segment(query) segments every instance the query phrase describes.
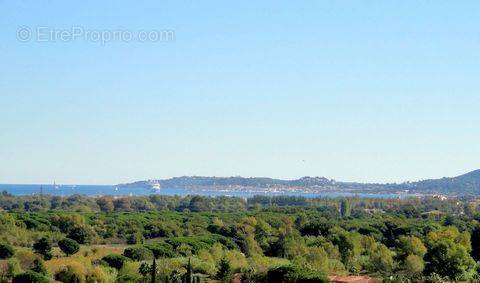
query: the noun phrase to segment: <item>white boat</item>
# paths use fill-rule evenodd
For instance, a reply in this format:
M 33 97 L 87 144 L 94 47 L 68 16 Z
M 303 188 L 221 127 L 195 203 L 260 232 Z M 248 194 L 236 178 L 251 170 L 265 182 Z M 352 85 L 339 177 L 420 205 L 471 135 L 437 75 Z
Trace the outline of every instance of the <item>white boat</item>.
M 155 183 L 153 183 L 151 187 L 152 190 L 156 191 L 160 191 L 161 187 L 159 183 L 157 182 Z

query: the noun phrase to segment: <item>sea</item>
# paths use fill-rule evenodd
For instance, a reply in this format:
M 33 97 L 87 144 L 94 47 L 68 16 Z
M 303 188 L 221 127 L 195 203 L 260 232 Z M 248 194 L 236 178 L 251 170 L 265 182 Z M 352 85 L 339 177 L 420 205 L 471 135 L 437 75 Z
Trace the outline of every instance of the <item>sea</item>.
M 405 198 L 409 195 L 390 193 L 365 193 L 333 192 L 305 193 L 297 192 L 263 192 L 225 191 L 194 190 L 183 188 L 162 188 L 158 191 L 155 191 L 150 188 L 142 187 L 123 187 L 112 185 L 72 185 L 38 184 L 0 184 L 0 192 L 5 191 L 13 195 L 19 196 L 43 194 L 44 195 L 67 196 L 75 195 L 96 196 L 142 196 L 151 195 L 184 196 L 188 195 L 217 196 L 232 196 L 244 198 L 252 197 L 256 195 L 279 196 L 301 196 L 309 198 L 322 197 L 327 197 L 331 198 L 340 197 L 384 198 Z

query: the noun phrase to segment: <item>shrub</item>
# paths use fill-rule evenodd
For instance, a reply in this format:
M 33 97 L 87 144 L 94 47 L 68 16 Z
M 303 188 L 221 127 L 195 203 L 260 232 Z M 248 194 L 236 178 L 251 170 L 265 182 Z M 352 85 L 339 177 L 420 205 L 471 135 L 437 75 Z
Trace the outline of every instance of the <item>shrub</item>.
M 326 282 L 324 283 L 330 282 L 323 273 L 316 272 L 301 268 L 295 265 L 286 265 L 270 269 L 267 274 L 268 282 L 289 283 L 305 283 L 312 282 L 321 283 Z
M 39 258 L 34 260 L 32 269 L 31 270 L 38 273 L 46 276 L 48 273 L 43 260 Z
M 31 271 L 27 271 L 27 272 L 20 274 L 17 275 L 13 277 L 12 283 L 48 283 L 50 282 L 46 277 L 41 274 Z
M 125 262 L 121 270 L 119 270 L 118 274 L 118 278 L 129 278 L 132 280 L 127 280 L 124 282 L 141 282 L 142 278 L 141 274 L 139 272 L 140 262 L 139 262 L 127 261 L 129 262 Z
M 80 247 L 78 243 L 74 240 L 72 239 L 67 238 L 60 240 L 58 243 L 58 245 L 63 252 L 68 256 L 72 255 L 78 252 Z
M 124 264 L 128 259 L 128 258 L 122 255 L 116 254 L 110 254 L 106 256 L 101 259 L 109 265 L 109 266 L 114 268 L 118 270 L 122 268 Z
M 37 254 L 30 250 L 22 249 L 17 251 L 13 259 L 17 259 L 20 265 L 23 270 L 27 270 L 31 269 L 34 265 L 35 260 L 41 259 L 41 257 Z
M 10 245 L 6 243 L 0 243 L 0 259 L 7 259 L 13 256 L 15 252 L 14 248 Z
M 91 236 L 85 227 L 81 226 L 78 226 L 71 229 L 67 237 L 74 240 L 78 243 L 81 244 L 85 244 L 89 242 L 91 237 Z
M 134 233 L 127 236 L 127 244 L 142 244 L 144 242 L 144 238 L 142 234 L 140 233 Z
M 75 272 L 74 271 L 70 266 L 68 266 L 58 271 L 55 275 L 55 280 L 66 283 L 79 283 L 85 281 L 83 280 L 82 280 L 81 276 Z
M 4 275 L 5 275 L 9 278 L 11 278 L 18 274 L 22 272 L 22 269 L 19 260 L 16 258 L 12 258 L 7 261 L 6 270 L 4 271 Z
M 123 254 L 124 256 L 129 258 L 133 260 L 139 261 L 152 259 L 153 255 L 152 251 L 145 247 L 141 246 L 136 246 L 138 247 L 130 247 L 126 249 L 125 250 Z
M 40 254 L 45 258 L 43 259 L 48 260 L 52 258 L 52 254 L 51 253 L 52 247 L 51 243 L 49 239 L 45 237 L 44 237 L 40 239 L 35 243 L 34 242 L 33 249 L 34 249 L 36 253 Z
M 164 242 L 161 242 L 157 243 L 145 245 L 146 248 L 150 250 L 153 254 L 155 258 L 159 258 L 161 257 L 168 258 L 172 258 L 176 256 L 175 252 L 173 248 L 170 244 Z
M 115 280 L 115 276 L 116 272 L 109 272 L 110 267 L 108 267 L 106 271 L 101 267 L 97 266 L 93 268 L 93 269 L 86 277 L 86 282 L 89 283 L 101 283 L 114 282 Z

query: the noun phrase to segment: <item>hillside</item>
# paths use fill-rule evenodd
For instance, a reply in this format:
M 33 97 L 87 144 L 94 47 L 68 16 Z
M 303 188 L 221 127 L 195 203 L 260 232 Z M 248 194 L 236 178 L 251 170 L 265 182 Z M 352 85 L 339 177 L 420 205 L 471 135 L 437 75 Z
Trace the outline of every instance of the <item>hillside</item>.
M 408 191 L 411 193 L 420 193 L 458 195 L 480 195 L 480 170 L 476 170 L 460 176 L 437 179 L 430 179 L 414 182 L 406 182 L 398 184 L 388 184 L 345 182 L 337 181 L 323 177 L 304 177 L 292 180 L 287 180 L 259 177 L 219 177 L 187 176 L 164 179 L 141 181 L 118 185 L 122 187 L 149 187 L 157 183 L 166 188 L 208 189 L 211 190 L 242 190 L 255 189 L 267 191 L 303 191 L 307 192 L 330 191 L 360 192 L 377 193 L 387 193 Z

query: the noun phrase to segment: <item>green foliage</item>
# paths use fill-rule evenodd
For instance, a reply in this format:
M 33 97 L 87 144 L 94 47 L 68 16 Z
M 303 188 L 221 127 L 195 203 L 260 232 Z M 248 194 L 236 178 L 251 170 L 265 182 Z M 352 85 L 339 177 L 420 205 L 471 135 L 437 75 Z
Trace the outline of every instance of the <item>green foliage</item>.
M 230 263 L 226 258 L 222 258 L 219 264 L 217 274 L 216 272 L 216 277 L 219 282 L 231 282 L 232 278 L 232 269 Z
M 267 274 L 267 278 L 268 282 L 289 283 L 299 283 L 316 282 L 321 283 L 326 282 L 324 283 L 330 282 L 323 273 L 321 273 L 309 270 L 303 269 L 297 266 L 293 265 L 284 265 L 286 266 L 281 266 L 270 269 Z
M 349 217 L 351 213 L 351 211 L 350 202 L 346 199 L 342 199 L 340 202 L 340 213 L 342 217 Z
M 31 271 L 27 271 L 27 272 L 19 274 L 13 277 L 12 282 L 13 283 L 48 283 L 51 281 L 41 274 Z
M 145 247 L 141 246 L 138 246 L 134 247 L 130 247 L 125 249 L 123 254 L 124 256 L 137 261 L 149 260 L 153 258 L 153 254 L 151 250 Z
M 52 249 L 52 245 L 50 239 L 46 238 L 47 237 L 43 237 L 38 240 L 38 241 L 34 243 L 33 248 L 35 252 L 43 256 L 45 260 L 48 260 L 52 258 L 52 252 L 51 254 Z
M 67 237 L 76 241 L 77 243 L 82 244 L 86 244 L 90 241 L 91 237 L 90 233 L 89 232 L 86 227 L 82 226 L 78 226 L 71 229 L 68 234 Z
M 422 240 L 417 237 L 413 236 L 399 236 L 398 254 L 401 258 L 405 258 L 409 255 L 414 255 L 423 258 L 423 257 L 427 251 L 427 249 L 423 243 Z
M 152 270 L 152 266 L 150 265 L 146 262 L 142 262 L 139 268 L 138 272 L 145 278 Z
M 153 274 L 157 280 L 186 280 L 188 276 L 194 282 L 199 278 L 229 280 L 233 278 L 233 272 L 242 272 L 244 282 L 266 282 L 269 276 L 280 276 L 279 282 L 305 282 L 325 279 L 323 274 L 366 274 L 398 282 L 421 282 L 440 278 L 445 281 L 476 282 L 478 275 L 472 256 L 480 254 L 478 221 L 480 214 L 461 214 L 465 207 L 475 208 L 475 202 L 466 200 L 444 201 L 433 199 L 407 199 L 395 200 L 351 198 L 333 199 L 313 199 L 282 197 L 271 198 L 263 196 L 246 202 L 228 198 L 151 196 L 145 197 L 126 197 L 122 200 L 107 198 L 101 200 L 80 196 L 73 196 L 66 198 L 45 196 L 44 200 L 50 207 L 30 196 L 18 197 L 0 196 L 0 204 L 12 210 L 8 213 L 0 213 L 0 241 L 11 243 L 16 251 L 6 264 L 12 263 L 11 272 L 3 271 L 4 277 L 9 279 L 14 275 L 27 270 L 44 271 L 43 262 L 27 248 L 33 245 L 36 252 L 48 258 L 51 254 L 50 238 L 68 256 L 78 251 L 73 241 L 64 237 L 72 236 L 89 244 L 106 245 L 117 253 L 127 243 L 136 244 L 125 249 L 123 256 L 116 254 L 104 255 L 111 252 L 97 252 L 103 247 L 88 248 L 72 257 L 56 258 L 46 264 L 49 270 L 58 270 L 49 265 L 57 261 L 74 266 L 82 282 L 111 282 L 115 276 L 119 282 L 150 280 Z M 158 258 L 158 272 L 149 271 L 152 257 Z M 16 204 L 27 202 L 28 212 Z M 446 214 L 431 214 L 427 211 L 441 211 Z M 222 276 L 226 269 L 230 271 L 230 276 Z M 236 205 L 244 206 L 230 213 Z M 61 275 L 68 278 L 68 268 Z M 177 212 L 186 209 L 191 212 Z
M 45 265 L 44 261 L 39 258 L 33 261 L 33 265 L 31 269 L 33 271 L 46 276 L 48 275 L 48 272 L 45 266 Z
M 417 279 L 422 276 L 421 275 L 424 269 L 425 265 L 425 264 L 422 258 L 416 255 L 410 254 L 405 259 L 402 264 L 401 268 L 403 271 L 406 277 L 412 279 Z
M 10 245 L 6 243 L 0 243 L 0 259 L 7 259 L 11 257 L 15 254 L 15 249 Z
M 102 258 L 102 261 L 106 262 L 108 266 L 112 267 L 118 270 L 122 268 L 125 262 L 128 261 L 128 258 L 122 255 L 114 254 L 110 254 Z
M 4 275 L 9 278 L 12 278 L 16 275 L 22 272 L 22 269 L 19 260 L 16 258 L 10 258 L 7 262 L 6 271 L 5 269 L 3 275 Z
M 65 283 L 80 283 L 84 281 L 82 277 L 78 274 L 69 266 L 66 267 L 61 269 L 55 274 L 55 280 Z
M 142 234 L 137 232 L 135 233 L 133 233 L 127 236 L 127 244 L 143 244 L 144 240 L 144 238 Z
M 474 270 L 475 266 L 475 262 L 470 256 L 466 247 L 458 243 L 453 242 L 451 239 L 443 238 L 431 244 L 427 253 L 425 256 L 425 260 L 427 263 L 425 270 L 427 274 L 435 273 L 444 277 L 448 277 L 451 281 L 466 276 Z
M 185 283 L 192 283 L 193 281 L 193 271 L 191 261 L 191 257 L 190 259 L 189 257 L 188 262 L 186 269 L 185 279 Z
M 73 239 L 65 238 L 61 240 L 58 243 L 59 248 L 68 256 L 72 255 L 78 252 L 80 248 L 79 244 L 74 240 Z
M 176 256 L 175 250 L 174 250 L 173 246 L 163 241 L 161 242 L 154 243 L 143 245 L 152 252 L 155 258 L 160 258 L 162 257 L 171 258 Z

